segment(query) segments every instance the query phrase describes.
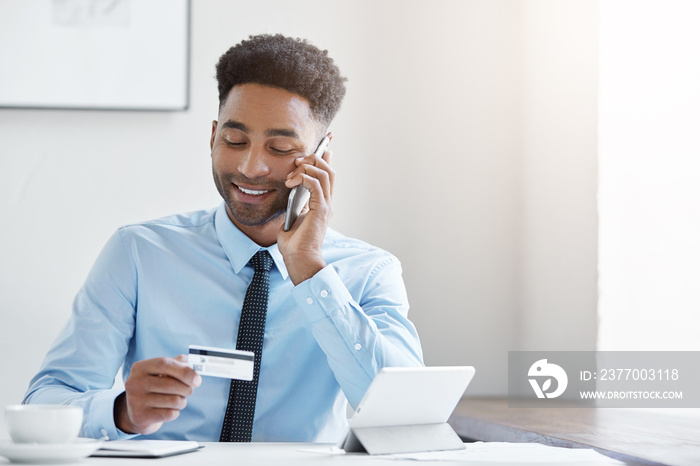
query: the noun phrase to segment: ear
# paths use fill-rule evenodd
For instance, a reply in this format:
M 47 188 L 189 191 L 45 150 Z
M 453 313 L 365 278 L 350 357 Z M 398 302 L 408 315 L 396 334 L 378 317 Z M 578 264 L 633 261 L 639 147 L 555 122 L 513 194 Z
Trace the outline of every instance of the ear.
M 213 150 L 213 146 L 216 134 L 217 127 L 218 123 L 215 119 L 212 123 L 212 131 L 210 141 L 210 150 Z

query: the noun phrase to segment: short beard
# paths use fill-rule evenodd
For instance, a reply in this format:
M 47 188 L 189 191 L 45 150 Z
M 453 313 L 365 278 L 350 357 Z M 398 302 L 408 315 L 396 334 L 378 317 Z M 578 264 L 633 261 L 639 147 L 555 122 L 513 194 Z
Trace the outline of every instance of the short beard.
M 270 216 L 251 215 L 247 215 L 246 212 L 242 212 L 240 209 L 236 209 L 231 201 L 225 198 L 225 201 L 234 218 L 243 225 L 250 226 L 257 226 L 262 225 L 283 214 L 286 212 L 286 207 L 281 210 L 273 211 Z
M 286 212 L 288 196 L 291 190 L 285 186 L 284 182 L 271 182 L 262 178 L 250 179 L 240 175 L 226 174 L 217 175 L 217 173 L 213 172 L 214 181 L 218 191 L 224 200 L 230 212 L 233 216 L 240 224 L 248 226 L 258 226 L 263 225 Z M 269 209 L 263 211 L 259 208 L 251 207 L 247 209 L 246 204 L 235 203 L 231 194 L 231 190 L 235 189 L 232 184 L 240 185 L 238 183 L 253 186 L 265 186 L 275 188 L 275 198 Z

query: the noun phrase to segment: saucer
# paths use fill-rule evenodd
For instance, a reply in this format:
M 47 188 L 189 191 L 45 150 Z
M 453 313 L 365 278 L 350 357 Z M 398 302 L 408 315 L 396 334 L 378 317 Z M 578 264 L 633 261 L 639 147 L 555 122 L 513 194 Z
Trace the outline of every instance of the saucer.
M 79 461 L 93 453 L 102 445 L 103 441 L 94 439 L 83 438 L 79 438 L 72 442 L 63 444 L 14 443 L 11 441 L 6 441 L 0 442 L 0 456 L 8 459 L 14 463 L 32 464 L 41 463 L 69 463 Z

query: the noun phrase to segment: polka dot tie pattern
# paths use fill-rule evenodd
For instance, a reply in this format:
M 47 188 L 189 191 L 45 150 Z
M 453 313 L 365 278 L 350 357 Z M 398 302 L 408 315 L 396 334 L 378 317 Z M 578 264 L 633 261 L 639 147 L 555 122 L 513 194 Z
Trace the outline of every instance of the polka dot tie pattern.
M 248 263 L 254 268 L 254 276 L 246 292 L 238 332 L 236 349 L 255 352 L 253 381 L 231 380 L 229 397 L 220 437 L 220 442 L 250 442 L 252 438 L 252 430 L 261 360 L 269 290 L 269 272 L 273 264 L 273 260 L 268 251 L 258 251 Z

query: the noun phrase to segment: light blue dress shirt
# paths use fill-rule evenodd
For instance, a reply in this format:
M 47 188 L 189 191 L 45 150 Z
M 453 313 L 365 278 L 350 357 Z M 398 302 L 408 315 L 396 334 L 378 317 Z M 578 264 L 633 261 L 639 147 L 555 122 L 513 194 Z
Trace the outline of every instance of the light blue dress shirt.
M 244 296 L 254 272 L 248 261 L 261 248 L 233 225 L 222 202 L 218 208 L 122 227 L 108 241 L 75 299 L 72 316 L 47 355 L 40 370 L 31 383 L 24 402 L 71 404 L 83 407 L 85 414 L 81 437 L 125 438 L 125 434 L 116 428 L 113 417 L 114 398 L 120 393 L 111 387 L 122 364 L 125 380 L 133 363 L 148 358 L 186 354 L 191 344 L 234 349 Z M 346 399 L 355 407 L 381 366 L 422 366 L 422 354 L 416 329 L 407 318 L 408 304 L 399 261 L 385 251 L 329 230 L 322 248 L 328 266 L 308 280 L 294 287 L 276 244 L 268 248 L 275 264 L 270 273 L 270 292 L 252 441 L 337 441 L 346 427 Z M 139 438 L 215 441 L 219 438 L 231 380 L 204 376 L 202 385 L 196 389 L 177 419 L 164 424 L 156 433 Z

